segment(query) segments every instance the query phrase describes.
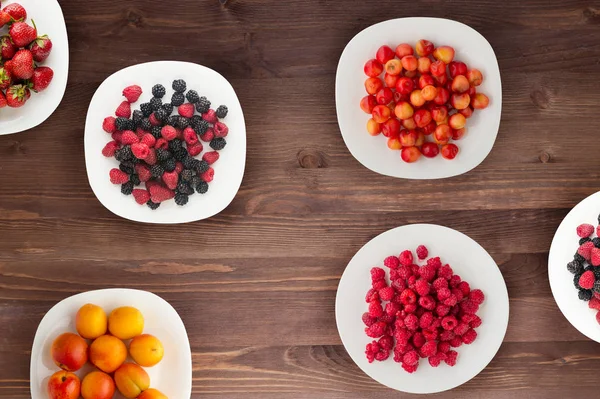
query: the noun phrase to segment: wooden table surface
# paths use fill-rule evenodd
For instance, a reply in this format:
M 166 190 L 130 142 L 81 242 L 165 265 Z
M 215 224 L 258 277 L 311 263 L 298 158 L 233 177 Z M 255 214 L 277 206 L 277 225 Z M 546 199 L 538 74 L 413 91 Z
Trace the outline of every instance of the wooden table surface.
M 570 208 L 600 187 L 600 159 L 596 145 L 600 96 L 600 2 L 571 0 L 499 1 L 334 1 L 212 0 L 148 1 L 61 0 L 69 32 L 71 62 L 68 89 L 60 107 L 45 123 L 31 131 L 0 138 L 0 399 L 29 398 L 29 357 L 33 338 L 40 319 L 55 303 L 78 292 L 111 287 L 128 287 L 153 291 L 169 301 L 180 314 L 188 330 L 193 356 L 193 397 L 240 399 L 320 398 L 376 399 L 417 397 L 389 390 L 367 377 L 352 362 L 340 342 L 334 319 L 334 300 L 339 277 L 355 252 L 370 239 L 395 226 L 419 222 L 443 224 L 468 234 L 489 251 L 502 270 L 510 294 L 510 321 L 504 344 L 491 364 L 468 384 L 434 397 L 476 399 L 598 397 L 600 346 L 581 335 L 563 317 L 552 298 L 547 278 L 547 256 L 553 233 Z M 500 132 L 493 151 L 478 168 L 462 176 L 439 181 L 409 181 L 380 176 L 364 168 L 347 151 L 337 125 L 334 100 L 334 80 L 338 58 L 347 42 L 363 28 L 386 19 L 411 16 L 438 16 L 462 21 L 482 33 L 492 45 L 500 62 L 504 102 Z M 103 207 L 89 188 L 84 164 L 83 131 L 88 103 L 99 84 L 113 72 L 136 63 L 168 59 L 201 63 L 222 73 L 234 85 L 244 109 L 248 132 L 248 150 L 245 176 L 239 193 L 224 211 L 208 220 L 177 226 L 144 225 L 121 219 Z

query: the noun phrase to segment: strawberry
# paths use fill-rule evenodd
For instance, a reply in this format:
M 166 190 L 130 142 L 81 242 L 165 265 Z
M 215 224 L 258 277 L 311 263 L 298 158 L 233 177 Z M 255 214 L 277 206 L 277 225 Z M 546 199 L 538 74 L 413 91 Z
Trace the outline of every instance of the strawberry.
M 592 248 L 590 254 L 590 261 L 592 265 L 596 267 L 599 266 L 600 266 L 600 249 L 598 248 Z
M 4 62 L 3 68 L 12 75 L 13 73 L 13 66 L 14 64 L 12 60 L 9 60 Z
M 149 147 L 145 144 L 139 143 L 135 143 L 131 145 L 131 149 L 134 156 L 138 159 L 144 159 L 148 157 L 150 152 L 150 151 Z
M 204 181 L 208 183 L 212 181 L 214 177 L 214 169 L 211 167 L 206 171 L 199 176 L 202 178 L 203 182 Z
M 37 38 L 30 44 L 30 49 L 33 55 L 34 61 L 38 62 L 42 62 L 46 60 L 50 54 L 52 49 L 52 42 L 46 34 L 42 36 Z
M 137 102 L 142 93 L 142 90 L 140 86 L 136 85 L 126 87 L 123 91 L 123 95 L 127 100 L 129 103 L 133 103 Z
M 46 66 L 42 66 L 35 69 L 31 81 L 31 88 L 36 92 L 40 92 L 46 89 L 50 84 L 53 78 L 54 73 L 52 69 Z
M 220 122 L 216 122 L 213 127 L 215 137 L 226 137 L 228 133 L 228 128 L 224 123 Z
M 198 137 L 196 133 L 191 127 L 188 127 L 183 130 L 183 138 L 188 145 L 192 145 L 197 143 L 198 141 Z
M 2 27 L 10 22 L 11 22 L 12 18 L 9 14 L 3 11 L 0 11 L 0 27 Z
M 208 163 L 210 165 L 214 164 L 219 158 L 219 153 L 216 151 L 212 151 L 210 152 L 205 152 L 207 153 L 203 154 L 202 159 Z
M 5 95 L 0 90 L 0 108 L 3 108 L 7 106 L 7 101 Z
M 158 184 L 156 185 L 151 185 L 149 188 L 150 193 L 152 202 L 156 203 L 160 203 L 167 200 L 172 199 L 175 195 L 175 193 L 167 188 Z
M 151 134 L 147 133 L 146 133 L 141 137 L 140 142 L 147 145 L 150 148 L 154 147 L 157 141 Z
M 165 140 L 170 141 L 176 138 L 177 134 L 177 133 L 176 129 L 171 126 L 164 126 L 161 131 L 162 136 Z
M 0 38 L 0 54 L 1 58 L 5 60 L 9 60 L 13 58 L 18 49 L 13 43 L 9 36 L 5 35 Z
M 136 164 L 135 166 L 135 170 L 141 182 L 146 182 L 152 178 L 152 175 L 149 167 L 143 164 Z
M 116 120 L 114 117 L 110 116 L 104 119 L 102 126 L 103 130 L 108 133 L 113 133 L 117 130 L 115 124 Z
M 28 87 L 23 85 L 16 85 L 9 87 L 6 93 L 6 99 L 8 107 L 17 108 L 23 106 L 30 96 L 30 92 Z
M 111 183 L 116 184 L 123 184 L 128 182 L 129 180 L 129 175 L 119 169 L 115 168 L 114 168 L 110 170 L 109 175 Z
M 150 195 L 148 191 L 147 190 L 139 189 L 135 189 L 131 192 L 135 200 L 138 204 L 143 205 L 147 203 L 150 199 Z
M 190 103 L 185 103 L 187 104 L 183 104 L 178 107 L 178 111 L 179 115 L 184 116 L 182 117 L 190 118 L 194 115 L 195 109 L 194 105 Z
M 170 172 L 164 172 L 162 176 L 162 179 L 165 184 L 169 189 L 173 190 L 177 187 L 178 181 L 178 174 L 174 171 Z
M 191 156 L 195 156 L 199 155 L 202 152 L 203 148 L 203 147 L 202 143 L 198 142 L 194 143 L 196 144 L 188 144 L 187 147 L 188 152 Z
M 37 30 L 34 23 L 33 27 L 24 22 L 16 22 L 11 26 L 9 30 L 9 34 L 14 44 L 18 47 L 25 47 L 34 41 L 37 37 Z
M 102 151 L 102 154 L 106 157 L 113 157 L 117 149 L 119 149 L 119 144 L 115 141 L 109 141 L 105 146 Z
M 25 8 L 19 4 L 17 3 L 14 3 L 7 5 L 2 11 L 10 15 L 10 17 L 16 21 L 24 21 L 27 17 L 27 13 Z
M 131 117 L 131 109 L 130 105 L 127 101 L 123 101 L 116 110 L 114 114 L 118 117 L 129 118 Z
M 23 49 L 18 51 L 13 58 L 12 61 L 11 73 L 16 79 L 20 79 L 24 80 L 29 79 L 33 76 L 34 70 L 34 65 L 32 53 L 29 50 Z
M 10 72 L 4 68 L 0 68 L 0 90 L 6 90 L 10 85 L 12 81 L 12 76 Z
M 127 145 L 131 145 L 139 142 L 139 140 L 136 134 L 132 131 L 127 130 L 129 131 L 123 131 L 123 133 L 121 139 L 122 144 Z

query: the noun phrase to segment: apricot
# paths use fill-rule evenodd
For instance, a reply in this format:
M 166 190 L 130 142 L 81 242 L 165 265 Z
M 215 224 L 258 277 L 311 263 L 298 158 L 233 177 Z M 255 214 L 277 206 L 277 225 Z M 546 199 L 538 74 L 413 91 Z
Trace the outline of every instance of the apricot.
M 107 373 L 112 373 L 124 363 L 127 357 L 127 349 L 124 343 L 117 337 L 109 335 L 104 335 L 94 340 L 90 347 L 90 362 L 99 369 Z
M 88 345 L 86 341 L 76 334 L 70 333 L 63 333 L 54 340 L 51 349 L 51 356 L 57 366 L 64 370 L 73 372 L 78 370 L 88 361 Z
M 166 395 L 163 394 L 159 391 L 155 389 L 151 388 L 149 388 L 149 389 L 143 392 L 139 395 L 137 399 L 168 399 Z
M 90 339 L 94 339 L 106 334 L 107 328 L 107 323 L 108 323 L 106 314 L 102 308 L 93 304 L 84 304 L 78 311 L 76 315 L 76 327 L 77 331 L 83 338 Z
M 115 392 L 115 385 L 113 379 L 106 373 L 99 371 L 93 371 L 84 377 L 81 384 L 81 396 L 85 399 L 112 399 Z
M 133 339 L 130 344 L 129 348 L 129 352 L 134 361 L 140 365 L 146 367 L 151 367 L 157 364 L 162 360 L 164 353 L 164 349 L 160 340 L 154 336 L 149 334 L 143 334 Z M 394 135 L 393 132 L 400 130 L 400 123 L 395 119 L 389 119 L 384 125 L 386 129 L 390 129 L 391 132 L 387 137 Z M 389 123 L 394 120 L 396 122 Z
M 150 385 L 150 379 L 146 371 L 138 365 L 133 363 L 125 363 L 114 372 L 114 380 L 117 388 L 120 393 L 127 398 L 135 398 L 142 392 L 148 389 Z
M 62 370 L 53 374 L 48 381 L 47 388 L 49 399 L 79 399 L 80 393 L 80 380 L 75 374 Z
M 126 306 L 114 309 L 110 314 L 108 321 L 108 328 L 111 334 L 118 338 L 125 340 L 133 338 L 138 335 L 142 334 L 144 326 L 144 320 L 143 316 L 139 310 L 133 307 Z M 378 108 L 375 106 L 374 110 Z

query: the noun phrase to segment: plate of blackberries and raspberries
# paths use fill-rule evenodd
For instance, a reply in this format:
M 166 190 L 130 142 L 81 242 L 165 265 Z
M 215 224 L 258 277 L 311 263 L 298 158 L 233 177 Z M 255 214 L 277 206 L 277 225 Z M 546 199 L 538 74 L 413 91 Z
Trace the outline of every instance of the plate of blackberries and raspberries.
M 117 215 L 135 221 L 151 223 L 184 223 L 208 218 L 222 211 L 234 198 L 240 186 L 245 168 L 246 142 L 245 124 L 241 106 L 233 88 L 225 78 L 213 70 L 197 64 L 172 61 L 161 61 L 132 66 L 115 73 L 102 83 L 91 100 L 86 121 L 85 138 L 85 156 L 89 182 L 96 196 L 105 207 Z
M 509 303 L 506 285 L 500 270 L 490 255 L 476 242 L 460 232 L 439 225 L 415 224 L 396 228 L 380 234 L 361 248 L 352 259 L 342 275 L 336 297 L 336 320 L 341 340 L 352 359 L 367 375 L 382 384 L 397 390 L 410 393 L 434 393 L 452 389 L 472 379 L 486 367 L 499 350 L 507 329 L 509 314 Z
M 351 154 L 366 167 L 378 173 L 395 177 L 414 179 L 437 179 L 463 174 L 478 166 L 487 156 L 493 147 L 499 129 L 502 101 L 501 79 L 497 59 L 489 42 L 473 28 L 453 20 L 434 18 L 401 18 L 382 22 L 369 27 L 357 34 L 347 45 L 340 58 L 336 75 L 336 110 L 341 134 Z
M 0 135 L 15 133 L 36 127 L 50 117 L 60 104 L 66 89 L 69 64 L 69 52 L 67 30 L 61 7 L 56 0 L 11 0 L 2 2 L 0 13 L 0 58 L 2 62 L 0 69 Z
M 583 334 L 596 342 L 600 342 L 600 191 L 584 199 L 569 212 L 558 228 L 553 239 L 549 253 L 548 268 L 549 279 L 552 292 L 558 307 L 570 323 Z

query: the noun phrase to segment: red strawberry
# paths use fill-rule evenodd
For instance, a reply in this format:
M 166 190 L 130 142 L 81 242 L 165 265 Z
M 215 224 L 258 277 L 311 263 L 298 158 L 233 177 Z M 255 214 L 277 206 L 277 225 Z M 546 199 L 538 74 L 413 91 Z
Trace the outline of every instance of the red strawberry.
M 146 144 L 139 143 L 135 143 L 131 145 L 131 149 L 134 156 L 138 159 L 145 159 L 149 156 L 150 150 Z
M 228 128 L 224 123 L 220 122 L 216 122 L 213 128 L 215 137 L 226 137 L 228 133 Z
M 215 137 L 214 130 L 211 128 L 210 128 L 200 137 L 202 141 L 206 142 L 210 142 Z
M 26 47 L 36 39 L 37 35 L 37 31 L 34 23 L 34 27 L 31 26 L 24 22 L 17 22 L 11 25 L 9 30 L 9 34 L 15 46 L 20 47 Z
M 200 175 L 200 176 L 202 179 L 204 181 L 208 183 L 212 181 L 214 177 L 214 170 L 213 168 L 209 168 L 209 169 Z
M 123 133 L 121 139 L 122 144 L 127 145 L 129 145 L 140 142 L 136 134 L 132 131 L 127 130 L 129 131 L 123 131 Z
M 155 165 L 157 162 L 156 152 L 155 149 L 149 149 L 148 156 L 144 158 L 144 161 L 149 165 Z
M 165 140 L 170 141 L 176 138 L 177 137 L 177 133 L 176 129 L 171 126 L 164 126 L 161 131 L 162 136 Z
M 30 96 L 30 92 L 28 87 L 21 85 L 10 86 L 6 93 L 7 104 L 9 107 L 16 108 L 23 106 Z
M 109 174 L 111 183 L 116 184 L 123 184 L 128 182 L 129 180 L 129 175 L 119 169 L 115 168 L 114 168 L 110 170 Z
M 108 133 L 114 133 L 116 130 L 115 121 L 117 120 L 113 117 L 111 116 L 105 118 L 102 125 L 103 130 Z
M 154 147 L 156 143 L 156 139 L 151 134 L 147 133 L 146 133 L 141 137 L 140 142 L 147 145 L 150 148 Z
M 33 76 L 34 70 L 34 65 L 32 53 L 29 50 L 23 49 L 18 51 L 15 55 L 12 60 L 12 66 L 10 71 L 15 78 L 24 80 L 29 79 Z
M 171 199 L 175 196 L 174 192 L 163 186 L 159 185 L 151 185 L 149 189 L 151 197 L 152 202 L 156 203 L 160 203 L 167 200 Z
M 147 190 L 139 189 L 135 189 L 131 192 L 135 200 L 138 204 L 143 205 L 147 203 L 150 199 L 150 195 L 148 191 Z
M 9 36 L 5 35 L 0 38 L 0 54 L 1 58 L 5 60 L 9 60 L 13 58 L 18 49 L 13 43 Z
M 598 248 L 592 248 L 590 254 L 590 261 L 593 266 L 600 266 L 600 249 Z
M 208 163 L 210 165 L 215 163 L 219 158 L 219 153 L 216 151 L 212 151 L 204 154 L 203 153 L 202 159 Z
M 162 176 L 162 179 L 165 184 L 169 189 L 173 190 L 177 187 L 178 181 L 178 174 L 174 171 L 170 172 L 164 172 Z
M 164 138 L 160 138 L 156 140 L 155 148 L 159 149 L 158 148 L 167 150 L 168 148 L 168 143 Z
M 13 64 L 14 64 L 12 60 L 9 60 L 4 62 L 3 68 L 12 75 L 13 68 Z
M 7 101 L 5 96 L 1 90 L 0 93 L 0 108 L 3 108 L 7 106 Z
M 7 13 L 3 11 L 0 11 L 0 27 L 2 27 L 7 24 L 12 20 L 12 17 Z
M 198 137 L 196 133 L 192 128 L 188 127 L 183 130 L 183 138 L 188 145 L 197 143 L 198 141 Z
M 102 154 L 106 157 L 113 157 L 117 149 L 119 149 L 119 144 L 115 141 L 109 141 L 105 146 L 102 151 Z
M 8 14 L 16 21 L 24 21 L 27 17 L 27 13 L 25 8 L 19 4 L 17 3 L 13 3 L 8 5 L 2 10 L 2 11 Z
M 194 143 L 196 144 L 188 144 L 187 147 L 188 152 L 191 156 L 195 156 L 199 155 L 202 152 L 203 148 L 203 147 L 202 143 L 198 142 Z
M 131 109 L 130 105 L 127 101 L 123 101 L 116 110 L 114 114 L 118 117 L 129 118 L 131 117 Z
M 6 90 L 10 85 L 12 81 L 12 76 L 10 72 L 4 68 L 0 68 L 0 90 Z
M 38 62 L 42 62 L 46 60 L 50 54 L 52 49 L 52 42 L 47 35 L 43 35 L 43 36 L 36 38 L 32 44 L 30 45 L 30 49 L 33 55 L 34 61 Z
M 145 165 L 141 164 L 137 164 L 136 163 L 135 170 L 139 177 L 140 181 L 145 182 L 151 179 L 152 177 L 149 167 Z
M 216 113 L 213 109 L 209 109 L 206 113 L 202 114 L 202 118 L 208 122 L 212 124 L 216 123 L 218 120 L 218 116 L 217 118 Z
M 184 116 L 182 117 L 190 118 L 194 115 L 195 109 L 194 105 L 190 103 L 185 103 L 187 104 L 183 104 L 178 107 L 178 111 L 179 115 Z
M 48 67 L 43 66 L 35 69 L 31 81 L 31 88 L 36 92 L 40 92 L 46 89 L 50 84 L 53 78 L 54 73 L 52 69 Z
M 126 87 L 123 91 L 123 95 L 127 100 L 128 102 L 133 103 L 137 102 L 142 93 L 142 89 L 140 86 L 136 85 Z

